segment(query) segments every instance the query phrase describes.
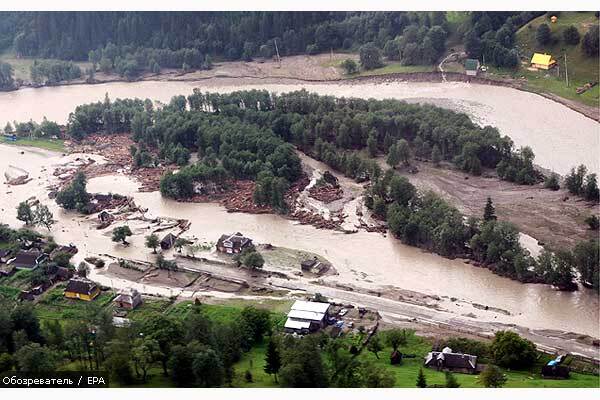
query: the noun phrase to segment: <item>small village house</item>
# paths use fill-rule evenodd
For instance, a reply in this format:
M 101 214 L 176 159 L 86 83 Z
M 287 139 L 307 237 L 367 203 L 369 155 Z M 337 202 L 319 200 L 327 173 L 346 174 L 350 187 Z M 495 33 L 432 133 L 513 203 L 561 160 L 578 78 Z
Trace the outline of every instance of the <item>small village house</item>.
M 556 65 L 556 61 L 552 60 L 552 56 L 548 54 L 534 53 L 531 60 L 531 67 L 538 69 L 548 70 L 552 68 Z
M 451 348 L 445 347 L 441 352 L 433 351 L 428 354 L 425 359 L 424 366 L 436 369 L 440 371 L 461 372 L 459 373 L 473 374 L 477 372 L 477 356 L 459 353 L 454 353 Z
M 479 60 L 475 59 L 467 59 L 465 62 L 465 72 L 467 76 L 477 76 L 480 65 Z
M 47 259 L 47 255 L 39 251 L 35 250 L 27 251 L 21 250 L 16 254 L 14 258 L 10 259 L 7 264 L 12 266 L 19 270 L 34 270 L 39 266 Z
M 233 254 L 241 253 L 243 250 L 252 246 L 252 240 L 248 238 L 243 236 L 241 232 L 236 232 L 236 233 L 228 235 L 225 234 L 221 236 L 217 242 L 217 250 L 222 253 Z
M 307 334 L 318 330 L 326 326 L 329 315 L 330 304 L 327 303 L 303 301 L 297 300 L 292 306 L 283 329 L 287 333 Z
M 9 249 L 0 249 L 0 264 L 5 263 L 10 259 L 13 252 Z
M 86 301 L 90 301 L 96 298 L 100 294 L 100 290 L 98 286 L 93 282 L 87 279 L 77 277 L 70 279 L 64 292 L 64 296 L 71 299 L 78 299 Z
M 176 236 L 171 233 L 168 233 L 160 242 L 160 246 L 162 250 L 167 250 L 173 247 L 174 244 L 177 238 Z
M 115 299 L 114 301 L 117 306 L 121 308 L 128 309 L 133 309 L 142 303 L 142 298 L 140 293 L 136 289 L 130 288 L 126 288 L 128 289 L 123 289 Z
M 556 379 L 568 379 L 570 374 L 569 367 L 561 365 L 564 361 L 566 359 L 566 355 L 559 355 L 554 359 L 549 361 L 547 364 L 542 367 L 541 374 L 543 378 Z

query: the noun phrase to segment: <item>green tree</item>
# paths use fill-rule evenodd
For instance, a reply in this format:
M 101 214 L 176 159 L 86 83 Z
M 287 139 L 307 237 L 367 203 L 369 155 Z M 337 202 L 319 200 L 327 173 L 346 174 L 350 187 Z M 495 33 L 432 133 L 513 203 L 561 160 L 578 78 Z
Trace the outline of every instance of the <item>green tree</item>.
M 405 329 L 392 329 L 387 331 L 385 335 L 387 343 L 392 347 L 394 351 L 398 351 L 399 346 L 407 344 L 408 336 L 413 333 Z
M 407 178 L 402 176 L 394 175 L 390 181 L 389 188 L 389 195 L 392 200 L 397 203 L 403 206 L 407 206 L 412 199 L 416 196 L 417 192 L 416 188 L 409 182 Z
M 278 382 L 277 375 L 281 367 L 281 357 L 275 341 L 272 336 L 269 341 L 265 358 L 264 372 L 270 375 L 273 375 L 276 383 Z
M 480 375 L 481 380 L 484 386 L 490 388 L 498 388 L 502 387 L 506 383 L 507 379 L 506 377 L 498 367 L 492 364 L 488 364 L 485 368 Z
M 376 132 L 372 131 L 369 135 L 367 141 L 367 146 L 368 152 L 370 157 L 375 157 L 378 149 L 377 138 Z
M 82 172 L 78 172 L 70 184 L 66 187 L 57 193 L 56 202 L 62 207 L 68 210 L 76 209 L 80 212 L 85 212 L 90 200 L 89 195 L 86 190 L 86 177 Z
M 255 251 L 249 251 L 240 258 L 241 261 L 243 265 L 249 268 L 254 269 L 258 269 L 263 267 L 264 263 L 264 259 L 261 254 Z
M 458 388 L 461 386 L 460 385 L 453 374 L 452 373 L 447 371 L 446 373 L 445 371 L 445 387 L 448 388 Z
M 60 357 L 58 353 L 46 347 L 42 346 L 38 343 L 30 343 L 23 346 L 15 353 L 14 357 L 16 362 L 17 370 L 23 372 L 35 375 L 47 374 L 55 372 L 60 360 Z
M 570 45 L 575 45 L 579 44 L 580 40 L 580 34 L 576 27 L 573 25 L 568 26 L 563 32 L 563 36 L 564 42 Z
M 145 383 L 147 379 L 147 373 L 154 363 L 159 361 L 163 356 L 160 350 L 160 346 L 156 340 L 141 337 L 134 341 L 132 349 L 132 358 L 137 376 L 142 378 Z
M 484 221 L 495 221 L 497 218 L 495 213 L 495 209 L 493 205 L 492 198 L 488 197 L 485 205 L 483 217 Z
M 559 178 L 557 174 L 553 172 L 553 173 L 549 174 L 551 175 L 545 179 L 544 183 L 544 187 L 549 189 L 555 191 L 559 190 L 560 188 Z
M 396 141 L 395 143 L 390 146 L 388 153 L 387 160 L 387 164 L 393 168 L 397 168 L 396 167 L 401 160 L 398 144 Z
M 410 164 L 411 155 L 410 148 L 408 142 L 404 139 L 400 139 L 397 144 L 398 155 L 401 161 L 407 166 Z
M 216 387 L 222 385 L 225 375 L 223 364 L 217 353 L 213 349 L 209 348 L 195 354 L 193 358 L 192 369 L 198 383 L 202 387 Z
M 543 23 L 538 26 L 536 33 L 536 40 L 539 45 L 542 46 L 548 45 L 552 40 L 551 32 L 550 28 L 547 23 Z
M 427 382 L 422 368 L 419 368 L 419 371 L 416 382 L 416 387 L 422 388 L 426 388 L 427 386 Z
M 585 221 L 589 226 L 591 230 L 598 230 L 600 227 L 600 222 L 599 218 L 595 215 L 589 215 L 585 220 Z
M 370 70 L 378 68 L 383 66 L 381 53 L 374 43 L 367 43 L 360 48 L 360 63 L 362 67 L 366 70 Z
M 341 66 L 344 70 L 347 75 L 351 75 L 354 74 L 358 72 L 358 66 L 356 62 L 354 60 L 350 59 L 345 59 L 341 64 Z
M 587 172 L 587 168 L 584 164 L 577 166 L 577 169 L 571 168 L 570 173 L 566 176 L 564 181 L 565 185 L 569 192 L 575 195 L 579 195 L 583 193 L 584 182 L 585 176 Z
M 184 245 L 188 244 L 188 242 L 187 240 L 181 237 L 178 237 L 175 241 L 174 246 L 178 251 L 180 254 Z
M 535 345 L 530 341 L 520 337 L 517 333 L 510 331 L 497 331 L 490 346 L 490 350 L 492 357 L 499 366 L 516 369 L 522 369 L 530 367 L 534 363 L 537 354 Z
M 434 165 L 434 166 L 439 167 L 440 163 L 442 158 L 440 150 L 437 144 L 433 146 L 431 154 L 431 159 Z
M 81 261 L 83 262 L 80 262 L 77 268 L 77 274 L 81 277 L 86 278 L 88 275 L 90 271 L 90 267 L 88 265 L 85 261 Z
M 20 202 L 17 208 L 17 219 L 24 222 L 27 225 L 32 225 L 35 219 L 33 211 L 30 205 L 25 201 L 21 202 Z
M 378 353 L 383 350 L 383 345 L 379 337 L 380 336 L 376 334 L 372 336 L 371 337 L 367 345 L 367 350 L 371 352 L 375 355 L 378 360 L 379 358 Z
M 586 199 L 590 201 L 596 201 L 596 202 L 600 200 L 600 191 L 597 184 L 597 177 L 595 173 L 587 175 L 585 179 L 585 183 L 583 187 L 583 194 Z
M 600 242 L 596 239 L 594 240 L 582 241 L 577 244 L 573 250 L 573 256 L 575 265 L 581 276 L 581 280 L 586 286 L 594 288 L 595 290 L 599 290 L 600 282 L 599 270 L 600 268 Z
M 155 234 L 153 233 L 145 237 L 145 247 L 153 249 L 153 253 L 156 254 L 156 248 L 159 246 L 160 242 L 159 237 Z
M 582 49 L 585 55 L 589 57 L 598 57 L 600 49 L 599 47 L 600 37 L 599 39 L 600 32 L 599 34 L 600 29 L 597 24 L 593 24 L 589 29 L 584 36 L 582 43 Z
M 35 209 L 34 214 L 34 223 L 37 225 L 42 225 L 46 227 L 50 231 L 52 226 L 54 223 L 53 215 L 47 206 L 42 204 L 38 204 Z
M 163 372 L 166 377 L 167 374 L 167 363 L 169 356 L 171 353 L 171 348 L 181 342 L 185 334 L 182 323 L 178 320 L 171 316 L 164 315 L 159 313 L 151 313 L 144 321 L 142 327 L 142 332 L 146 338 L 155 340 L 158 342 L 160 349 L 160 360 L 163 368 Z
M 112 241 L 115 242 L 121 242 L 122 244 L 126 245 L 129 243 L 126 241 L 127 237 L 132 235 L 132 230 L 131 232 L 130 228 L 126 225 L 118 227 L 117 227 L 113 229 L 112 234 Z

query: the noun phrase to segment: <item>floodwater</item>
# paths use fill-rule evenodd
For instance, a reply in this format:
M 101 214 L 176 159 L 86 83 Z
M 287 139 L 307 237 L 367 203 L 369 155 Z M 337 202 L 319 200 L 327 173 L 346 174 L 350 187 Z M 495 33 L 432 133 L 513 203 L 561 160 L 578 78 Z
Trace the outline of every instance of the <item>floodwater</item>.
M 4 126 L 7 121 L 40 121 L 43 117 L 63 123 L 67 121 L 69 113 L 78 105 L 94 101 L 101 101 L 107 92 L 111 99 L 136 97 L 168 102 L 173 95 L 190 94 L 195 87 L 203 91 L 224 92 L 247 89 L 266 89 L 273 92 L 286 92 L 303 89 L 321 94 L 351 97 L 393 98 L 414 102 L 425 102 L 467 113 L 479 124 L 496 126 L 503 135 L 510 136 L 517 146 L 530 146 L 535 151 L 537 164 L 560 174 L 567 174 L 571 167 L 584 163 L 593 172 L 600 172 L 600 132 L 598 123 L 558 103 L 538 95 L 509 88 L 456 82 L 442 83 L 428 83 L 420 82 L 316 84 L 308 83 L 280 84 L 255 84 L 256 80 L 241 81 L 232 79 L 226 80 L 213 79 L 198 82 L 164 81 L 149 81 L 130 83 L 121 82 L 93 85 L 79 85 L 25 89 L 12 92 L 0 93 L 0 126 Z
M 134 197 L 137 204 L 148 208 L 151 214 L 179 218 L 189 218 L 192 222 L 191 229 L 186 234 L 204 241 L 215 241 L 224 232 L 240 231 L 250 236 L 258 243 L 266 243 L 309 251 L 323 255 L 333 263 L 340 275 L 324 279 L 373 288 L 388 285 L 434 295 L 452 297 L 508 310 L 512 316 L 498 315 L 498 322 L 512 323 L 533 328 L 561 329 L 598 336 L 598 296 L 586 289 L 571 293 L 558 292 L 546 285 L 524 284 L 494 275 L 490 271 L 468 265 L 459 260 L 449 260 L 402 244 L 393 238 L 362 231 L 355 234 L 347 234 L 305 226 L 275 215 L 260 215 L 228 213 L 218 204 L 179 203 L 161 197 L 158 192 L 143 193 L 137 192 L 138 184 L 122 174 L 91 179 L 87 188 L 93 192 L 116 192 Z M 35 196 L 50 207 L 58 222 L 53 226 L 52 234 L 59 243 L 74 242 L 80 249 L 77 261 L 86 255 L 107 253 L 118 256 L 151 261 L 151 252 L 144 247 L 144 224 L 136 223 L 130 247 L 126 247 L 113 243 L 107 231 L 99 231 L 84 217 L 59 209 L 47 195 L 47 184 L 55 179 L 52 175 L 53 166 L 75 159 L 78 155 L 62 156 L 37 150 L 0 145 L 0 171 L 10 164 L 25 165 L 33 180 L 26 185 L 14 186 L 5 185 L 0 189 L 1 221 L 18 227 L 21 223 L 16 220 L 16 206 L 19 201 Z M 474 309 L 464 308 L 465 313 Z
M 546 285 L 523 284 L 497 276 L 485 269 L 473 267 L 458 260 L 450 260 L 406 246 L 393 238 L 363 231 L 349 235 L 302 225 L 274 215 L 231 214 L 216 204 L 177 203 L 161 197 L 158 192 L 137 193 L 137 184 L 123 175 L 92 179 L 89 184 L 89 191 L 112 192 L 133 196 L 138 204 L 148 208 L 152 215 L 190 219 L 192 223 L 189 234 L 206 241 L 215 241 L 224 232 L 240 231 L 252 237 L 256 242 L 288 247 L 319 253 L 331 261 L 341 275 L 325 279 L 368 287 L 388 285 L 440 296 L 452 297 L 508 310 L 512 316 L 497 316 L 499 321 L 535 328 L 561 329 L 599 337 L 599 303 L 597 294 L 586 289 L 571 293 L 556 291 Z M 277 92 L 295 90 L 303 88 L 323 94 L 385 98 L 393 97 L 413 101 L 427 101 L 467 112 L 480 123 L 494 125 L 520 145 L 531 145 L 537 156 L 537 164 L 564 174 L 571 166 L 582 162 L 598 172 L 598 123 L 565 107 L 539 96 L 507 88 L 456 83 L 441 84 L 419 83 L 364 84 L 356 85 L 312 84 L 284 85 L 218 85 L 211 81 L 198 83 L 184 82 L 142 82 L 29 89 L 0 94 L 0 127 L 10 120 L 41 120 L 43 116 L 63 123 L 77 104 L 101 100 L 107 92 L 111 98 L 136 97 L 149 98 L 165 102 L 173 95 L 190 93 L 195 86 L 208 91 L 225 92 L 247 88 L 263 88 Z M 139 227 L 128 248 L 111 242 L 108 232 L 96 230 L 86 218 L 60 209 L 48 197 L 48 183 L 53 181 L 53 167 L 78 155 L 63 156 L 39 150 L 0 145 L 0 172 L 4 172 L 10 164 L 25 168 L 33 180 L 25 185 L 0 187 L 0 222 L 21 226 L 16 219 L 16 204 L 34 195 L 49 207 L 58 221 L 51 232 L 58 242 L 73 242 L 82 250 L 77 258 L 93 253 L 104 253 L 140 259 L 150 259 L 150 253 L 143 245 L 143 227 Z M 534 245 L 534 238 L 523 238 L 524 242 Z

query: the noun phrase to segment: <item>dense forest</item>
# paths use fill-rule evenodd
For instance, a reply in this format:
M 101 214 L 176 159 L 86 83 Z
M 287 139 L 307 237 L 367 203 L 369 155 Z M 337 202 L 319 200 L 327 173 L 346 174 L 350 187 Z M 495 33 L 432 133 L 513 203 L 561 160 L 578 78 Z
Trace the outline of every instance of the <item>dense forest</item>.
M 565 289 L 574 289 L 572 268 L 585 268 L 584 276 L 597 275 L 598 265 L 589 259 L 598 242 L 592 242 L 579 249 L 579 258 L 567 252 L 548 254 L 543 263 L 536 261 L 519 244 L 517 227 L 488 215 L 481 220 L 474 219 L 465 224 L 460 212 L 433 193 L 422 193 L 406 180 L 393 173 L 395 168 L 410 168 L 413 158 L 449 163 L 468 173 L 481 174 L 483 170 L 495 169 L 500 177 L 522 184 L 538 183 L 545 178 L 533 166 L 534 155 L 530 148 L 515 149 L 511 140 L 490 126 L 478 127 L 466 115 L 429 105 L 416 105 L 394 100 L 369 100 L 323 96 L 301 91 L 276 95 L 256 90 L 228 94 L 204 93 L 197 90 L 189 97 L 177 96 L 162 108 L 155 108 L 149 100 L 109 100 L 77 107 L 70 116 L 67 132 L 79 140 L 92 133 L 131 132 L 138 145 L 131 149 L 135 166 L 151 166 L 160 163 L 175 163 L 182 167 L 177 173 L 166 172 L 161 181 L 159 190 L 165 196 L 184 200 L 213 187 L 226 188 L 231 179 L 255 180 L 254 200 L 257 204 L 268 205 L 281 212 L 287 212 L 286 191 L 301 175 L 301 165 L 294 146 L 348 176 L 361 181 L 370 180 L 365 202 L 379 218 L 386 220 L 393 234 L 408 244 L 425 248 L 445 256 L 468 256 L 499 273 L 526 282 L 546 282 Z M 586 171 L 580 169 L 572 179 L 577 181 L 572 188 L 583 195 L 589 192 L 598 197 L 595 174 L 584 180 Z M 384 172 L 376 158 L 384 157 L 391 168 Z M 199 161 L 188 166 L 191 152 L 198 152 Z
M 346 50 L 370 52 L 376 62 L 362 62 L 365 69 L 378 67 L 382 54 L 391 60 L 401 60 L 404 65 L 433 64 L 445 52 L 447 38 L 453 32 L 466 41 L 468 53 L 476 57 L 485 54 L 487 58 L 498 65 L 515 66 L 517 57 L 514 48 L 514 34 L 520 26 L 541 13 L 537 12 L 473 12 L 460 28 L 453 27 L 447 22 L 446 12 L 165 12 L 6 12 L 0 14 L 0 50 L 13 46 L 17 55 L 68 60 L 89 60 L 103 71 L 114 70 L 130 78 L 144 70 L 156 72 L 162 68 L 209 69 L 214 57 L 225 60 L 250 60 L 254 57 L 270 58 L 278 52 L 281 56 L 299 54 L 313 54 L 335 50 Z

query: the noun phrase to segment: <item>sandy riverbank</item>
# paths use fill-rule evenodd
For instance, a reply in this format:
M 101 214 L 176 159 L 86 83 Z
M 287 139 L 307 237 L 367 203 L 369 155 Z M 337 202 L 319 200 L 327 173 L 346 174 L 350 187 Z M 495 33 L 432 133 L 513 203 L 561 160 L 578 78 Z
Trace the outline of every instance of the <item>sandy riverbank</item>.
M 600 122 L 600 108 L 587 105 L 549 93 L 533 90 L 527 87 L 527 81 L 502 77 L 470 77 L 461 73 L 447 72 L 443 74 L 432 67 L 430 72 L 393 73 L 375 75 L 351 77 L 345 76 L 340 68 L 334 67 L 341 61 L 349 58 L 358 61 L 358 56 L 354 54 L 333 53 L 335 54 L 302 55 L 286 57 L 279 63 L 272 60 L 257 60 L 249 62 L 237 61 L 215 63 L 211 70 L 194 71 L 183 73 L 179 70 L 164 69 L 158 74 L 146 72 L 134 81 L 175 81 L 192 82 L 213 81 L 217 82 L 233 80 L 239 85 L 260 83 L 269 84 L 319 83 L 349 84 L 399 82 L 463 82 L 508 87 L 515 89 L 534 93 L 559 103 L 592 119 Z M 125 78 L 115 74 L 98 72 L 91 83 L 83 79 L 58 83 L 53 86 L 59 86 L 89 84 L 101 84 L 115 82 L 131 82 Z M 37 87 L 30 83 L 21 87 Z

